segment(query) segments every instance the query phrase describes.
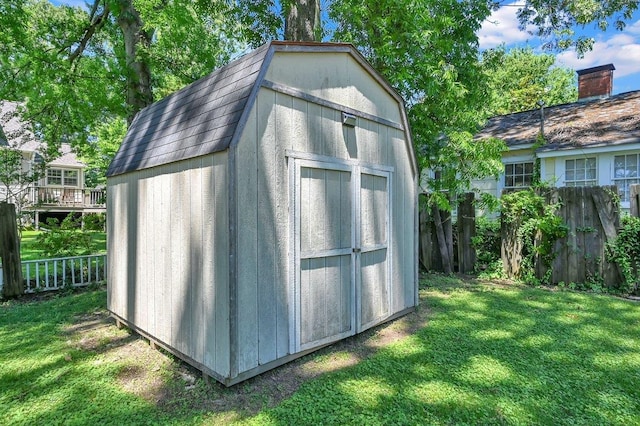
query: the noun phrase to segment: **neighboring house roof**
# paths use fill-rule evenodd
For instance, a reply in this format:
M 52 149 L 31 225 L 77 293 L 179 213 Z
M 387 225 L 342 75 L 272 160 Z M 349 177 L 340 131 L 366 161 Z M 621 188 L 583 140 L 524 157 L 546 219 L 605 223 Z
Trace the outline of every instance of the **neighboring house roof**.
M 23 151 L 36 152 L 40 149 L 40 144 L 30 127 L 23 122 L 20 116 L 19 103 L 4 100 L 0 102 L 0 140 L 0 145 L 9 146 L 13 148 L 18 148 Z
M 60 155 L 48 163 L 48 167 L 67 167 L 82 168 L 86 167 L 86 164 L 78 159 L 76 154 L 73 151 L 68 143 L 61 143 L 59 150 Z
M 601 99 L 571 103 L 544 108 L 544 135 L 547 143 L 537 151 L 549 151 L 593 148 L 634 143 L 640 143 L 640 91 L 632 91 Z M 512 149 L 535 143 L 540 130 L 541 111 L 537 109 L 523 112 L 494 117 L 490 119 L 476 138 L 495 137 L 501 139 Z
M 351 44 L 339 43 L 315 43 L 272 41 L 140 111 L 134 119 L 120 148 L 109 166 L 107 177 L 179 161 L 226 150 L 240 134 L 243 126 L 243 114 L 246 115 L 253 102 L 275 52 L 288 51 L 344 52 L 354 56 L 400 104 L 404 101 L 370 66 Z
M 0 101 L 0 145 L 7 146 L 29 152 L 36 152 L 36 159 L 42 160 L 40 154 L 42 150 L 43 144 L 35 135 L 28 124 L 23 121 L 20 115 L 20 103 L 9 101 Z M 61 143 L 59 150 L 59 156 L 48 163 L 48 167 L 68 167 L 83 168 L 87 165 L 80 161 L 72 150 L 68 143 Z

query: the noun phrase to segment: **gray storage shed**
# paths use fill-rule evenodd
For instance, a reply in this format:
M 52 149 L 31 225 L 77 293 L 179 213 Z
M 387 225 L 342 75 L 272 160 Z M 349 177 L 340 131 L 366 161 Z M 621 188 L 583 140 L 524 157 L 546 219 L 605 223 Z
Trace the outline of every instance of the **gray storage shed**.
M 417 167 L 402 99 L 350 44 L 271 42 L 139 112 L 108 170 L 108 308 L 115 318 L 226 385 L 242 381 L 328 344 L 409 312 L 417 303 Z

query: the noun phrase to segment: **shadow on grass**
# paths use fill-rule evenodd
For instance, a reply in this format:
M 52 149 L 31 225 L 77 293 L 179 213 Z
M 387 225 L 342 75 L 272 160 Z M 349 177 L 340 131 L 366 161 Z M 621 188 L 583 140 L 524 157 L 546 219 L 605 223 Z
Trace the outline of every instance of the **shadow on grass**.
M 228 423 L 236 421 L 258 424 L 620 424 L 640 424 L 640 305 L 610 297 L 518 287 L 505 284 L 489 285 L 476 281 L 432 276 L 421 290 L 421 304 L 415 313 L 336 344 L 230 388 L 201 380 L 193 369 L 153 349 L 136 336 L 115 328 L 104 313 L 104 291 L 37 303 L 29 307 L 10 306 L 0 308 L 0 346 L 7 359 L 0 365 L 0 414 L 9 424 L 111 422 L 121 424 L 168 423 Z
M 640 390 L 637 385 L 640 375 L 640 306 L 631 302 L 606 297 L 535 289 L 485 285 L 473 282 L 436 282 L 435 287 L 422 289 L 423 306 L 432 309 L 428 325 L 409 338 L 385 348 L 373 357 L 353 367 L 306 384 L 291 399 L 251 420 L 257 424 L 293 424 L 322 422 L 330 424 L 640 424 Z

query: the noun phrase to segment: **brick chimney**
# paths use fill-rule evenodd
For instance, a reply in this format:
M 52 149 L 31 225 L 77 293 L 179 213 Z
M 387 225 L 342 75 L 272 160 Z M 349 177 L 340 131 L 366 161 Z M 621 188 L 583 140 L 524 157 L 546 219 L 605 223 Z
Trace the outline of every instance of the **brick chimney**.
M 604 98 L 611 95 L 613 84 L 613 71 L 615 68 L 613 64 L 601 65 L 603 66 L 594 67 L 577 71 L 578 77 L 578 100 L 587 100 L 597 98 Z

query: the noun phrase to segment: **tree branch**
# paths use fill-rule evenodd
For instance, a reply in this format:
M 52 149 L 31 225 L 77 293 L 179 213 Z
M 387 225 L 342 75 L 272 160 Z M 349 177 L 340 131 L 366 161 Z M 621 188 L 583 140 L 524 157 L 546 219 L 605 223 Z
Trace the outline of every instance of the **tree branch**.
M 96 0 L 92 8 L 90 16 L 90 25 L 86 28 L 83 36 L 77 48 L 69 55 L 69 62 L 73 63 L 84 51 L 88 42 L 95 33 L 102 28 L 106 22 L 110 12 L 108 5 L 105 1 L 102 13 L 96 15 L 96 14 L 100 1 Z

